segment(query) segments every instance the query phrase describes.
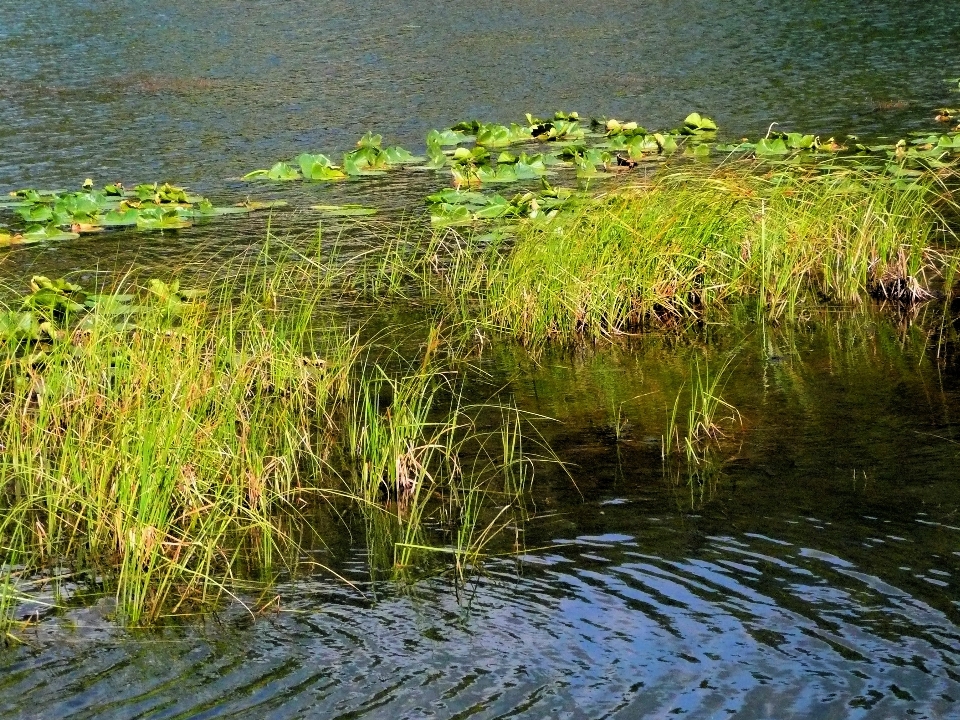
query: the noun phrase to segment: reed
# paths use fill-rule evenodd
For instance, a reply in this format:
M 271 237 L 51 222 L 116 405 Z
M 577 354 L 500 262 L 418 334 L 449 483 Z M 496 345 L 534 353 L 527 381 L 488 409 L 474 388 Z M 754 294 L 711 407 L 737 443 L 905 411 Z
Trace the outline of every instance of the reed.
M 688 170 L 666 172 L 648 184 L 589 201 L 568 219 L 521 226 L 512 248 L 490 265 L 480 301 L 492 324 L 504 326 L 527 343 L 550 338 L 569 341 L 579 337 L 593 338 L 641 329 L 651 324 L 700 318 L 732 301 L 755 299 L 759 313 L 769 318 L 795 317 L 803 307 L 825 302 L 856 304 L 872 297 L 911 302 L 931 297 L 937 279 L 956 266 L 956 256 L 947 246 L 942 208 L 949 196 L 933 179 L 904 188 L 862 169 L 830 172 L 781 172 L 763 175 L 737 168 L 698 173 Z
M 43 328 L 43 338 L 33 343 L 9 335 L 0 349 L 0 503 L 3 546 L 22 555 L 29 566 L 41 568 L 63 561 L 100 577 L 115 591 L 122 620 L 134 624 L 181 611 L 230 591 L 230 578 L 241 554 L 268 575 L 286 541 L 273 517 L 278 507 L 290 504 L 305 483 L 313 459 L 323 455 L 335 406 L 344 397 L 356 350 L 355 340 L 339 330 L 316 330 L 314 297 L 285 298 L 277 276 L 237 292 L 227 282 L 212 287 L 205 300 L 189 300 L 176 287 L 153 281 L 150 292 L 137 291 L 130 307 L 118 310 L 116 301 L 97 304 L 78 321 L 34 308 L 30 314 Z
M 505 508 L 528 486 L 517 418 L 505 417 L 487 440 L 474 423 L 482 408 L 464 408 L 456 374 L 438 362 L 443 339 L 437 327 L 428 333 L 426 350 L 410 361 L 393 350 L 388 363 L 375 362 L 377 347 L 343 328 L 328 310 L 332 279 L 345 277 L 336 263 L 311 258 L 297 264 L 271 258 L 267 250 L 255 261 L 208 281 L 205 292 L 184 291 L 176 282 L 132 282 L 109 293 L 89 294 L 70 283 L 34 278 L 34 292 L 0 312 L 0 566 L 0 631 L 7 633 L 15 607 L 23 599 L 13 572 L 42 575 L 62 566 L 116 597 L 118 619 L 127 624 L 146 624 L 165 616 L 203 610 L 297 564 L 301 509 L 319 501 L 346 504 L 366 514 L 371 548 L 388 527 L 395 568 L 412 567 L 415 553 L 443 554 L 462 578 L 466 556 L 476 560 L 499 526 L 490 526 L 482 509 L 492 491 L 504 497 Z M 424 533 L 439 516 L 458 540 Z
M 551 220 L 521 221 L 509 233 L 461 235 L 449 228 L 435 231 L 418 240 L 408 234 L 365 256 L 350 281 L 370 297 L 430 298 L 460 323 L 510 334 L 530 346 L 552 340 L 567 343 L 641 331 L 646 328 L 722 317 L 731 304 L 753 303 L 760 318 L 775 320 L 800 317 L 810 308 L 827 304 L 861 305 L 872 298 L 903 304 L 916 303 L 950 290 L 959 260 L 954 224 L 958 209 L 951 193 L 954 178 L 929 173 L 909 184 L 863 166 L 778 167 L 745 163 L 700 169 L 683 166 L 666 168 L 645 183 L 582 199 Z

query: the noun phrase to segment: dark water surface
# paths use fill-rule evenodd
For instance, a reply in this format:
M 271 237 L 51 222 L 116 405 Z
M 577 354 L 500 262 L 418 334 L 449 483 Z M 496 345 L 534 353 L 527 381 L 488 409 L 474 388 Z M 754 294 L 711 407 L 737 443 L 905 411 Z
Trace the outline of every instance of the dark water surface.
M 555 467 L 540 469 L 522 559 L 491 562 L 469 593 L 457 595 L 446 580 L 428 581 L 408 591 L 370 583 L 364 549 L 341 542 L 324 559 L 357 584 L 357 591 L 323 574 L 280 586 L 281 612 L 257 618 L 228 610 L 217 619 L 143 634 L 116 629 L 107 603 L 57 612 L 25 633 L 26 646 L 0 651 L 0 716 L 31 718 L 640 718 L 960 718 L 960 376 L 952 348 L 937 344 L 933 321 L 912 325 L 869 313 L 772 330 L 750 325 L 691 343 L 650 336 L 629 347 L 547 356 L 538 364 L 506 347 L 483 360 L 523 408 L 558 419 L 543 431 L 570 468 L 577 487 Z M 771 121 L 814 132 L 896 133 L 933 126 L 930 109 L 952 100 L 943 78 L 957 75 L 960 17 L 955 2 L 769 2 L 726 1 L 439 3 L 63 0 L 36 4 L 0 3 L 0 188 L 77 185 L 83 178 L 180 181 L 216 199 L 241 197 L 250 189 L 230 178 L 304 151 L 343 152 L 367 129 L 416 149 L 428 129 L 473 116 L 504 121 L 560 109 L 638 119 L 650 126 L 674 124 L 693 108 L 707 111 L 732 135 L 763 133 Z M 260 243 L 266 222 L 262 217 L 163 235 L 121 233 L 17 251 L 0 259 L 4 275 L 215 260 Z M 720 363 L 735 358 L 724 394 L 744 420 L 698 478 L 662 464 L 658 437 L 694 358 Z M 411 214 L 431 179 L 393 175 L 361 185 L 256 190 L 295 204 L 352 199 Z M 299 210 L 274 218 L 274 230 L 312 225 Z M 620 443 L 611 437 L 617 407 L 630 422 Z
M 931 110 L 950 96 L 942 78 L 960 75 L 952 49 L 960 42 L 960 23 L 954 2 L 811 1 L 768 3 L 751 0 L 657 0 L 614 3 L 570 0 L 465 3 L 224 0 L 148 3 L 131 0 L 55 0 L 33 4 L 0 3 L 0 186 L 72 186 L 87 177 L 146 181 L 154 178 L 184 181 L 204 192 L 221 189 L 226 179 L 305 151 L 343 152 L 367 129 L 385 133 L 389 140 L 421 148 L 425 131 L 471 117 L 507 122 L 560 109 L 636 119 L 650 127 L 673 126 L 694 108 L 709 113 L 733 136 L 762 133 L 774 121 L 809 132 L 901 133 L 932 117 Z

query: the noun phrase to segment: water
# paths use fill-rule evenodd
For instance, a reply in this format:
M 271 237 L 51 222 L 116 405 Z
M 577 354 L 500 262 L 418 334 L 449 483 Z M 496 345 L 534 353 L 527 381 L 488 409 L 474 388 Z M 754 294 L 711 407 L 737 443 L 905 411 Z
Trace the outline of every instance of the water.
M 508 122 L 561 109 L 636 119 L 652 127 L 673 126 L 694 108 L 713 114 L 731 136 L 762 134 L 773 121 L 810 132 L 900 132 L 930 123 L 933 108 L 951 98 L 942 78 L 960 75 L 943 53 L 960 39 L 955 5 L 944 0 L 916 3 L 806 1 L 776 5 L 718 1 L 613 3 L 528 0 L 520 4 L 492 0 L 462 4 L 347 2 L 189 2 L 175 0 L 154 6 L 131 0 L 59 0 L 34 7 L 5 2 L 0 12 L 0 187 L 75 185 L 91 174 L 104 180 L 178 179 L 205 192 L 224 189 L 227 179 L 305 151 L 343 152 L 367 129 L 382 132 L 392 141 L 421 147 L 425 131 L 472 117 Z
M 540 468 L 520 558 L 495 560 L 460 594 L 442 577 L 406 590 L 371 582 L 364 549 L 339 536 L 317 557 L 354 581 L 355 590 L 321 572 L 281 584 L 279 611 L 252 616 L 233 607 L 210 619 L 147 632 L 120 631 L 111 621 L 109 603 L 72 601 L 25 632 L 26 645 L 0 651 L 0 716 L 85 718 L 524 717 L 948 718 L 960 714 L 960 490 L 957 479 L 960 379 L 954 346 L 938 343 L 937 318 L 916 322 L 868 314 L 813 319 L 794 330 L 744 325 L 687 341 L 651 336 L 624 347 L 547 355 L 537 364 L 512 347 L 495 348 L 482 363 L 524 408 L 558 419 L 541 429 L 570 467 L 575 484 L 555 467 Z M 181 181 L 220 201 L 243 197 L 251 189 L 232 178 L 305 150 L 341 152 L 369 128 L 416 149 L 426 130 L 472 116 L 504 121 L 563 108 L 669 126 L 696 107 L 714 115 L 730 136 L 763 133 L 771 121 L 814 132 L 896 133 L 933 126 L 931 108 L 955 100 L 942 78 L 960 74 L 942 60 L 959 39 L 960 19 L 953 3 L 808 2 L 771 5 L 748 2 L 518 3 L 165 2 L 61 2 L 0 5 L 0 188 L 76 185 L 84 178 Z M 213 260 L 258 247 L 266 221 L 244 218 L 172 235 L 120 233 L 10 253 L 0 264 L 7 276 Z M 724 395 L 743 416 L 714 458 L 691 483 L 681 468 L 662 468 L 658 437 L 694 358 L 719 364 L 734 357 Z M 300 208 L 312 201 L 372 200 L 398 217 L 415 205 L 433 179 L 395 176 L 363 185 L 261 189 Z M 314 221 L 299 210 L 274 219 L 282 227 L 310 227 Z M 613 439 L 614 407 L 629 421 L 622 441 Z
M 94 718 L 259 717 L 479 717 L 662 717 L 822 718 L 954 717 L 960 697 L 960 496 L 955 469 L 960 446 L 954 415 L 960 399 L 960 377 L 950 350 L 922 329 L 932 323 L 902 325 L 869 313 L 814 318 L 799 330 L 743 326 L 685 341 L 652 335 L 626 346 L 570 355 L 547 354 L 538 366 L 510 347 L 486 357 L 485 368 L 511 384 L 519 406 L 557 418 L 541 429 L 571 468 L 577 487 L 555 466 L 540 467 L 519 558 L 493 560 L 460 593 L 443 577 L 407 589 L 371 581 L 364 548 L 337 540 L 311 558 L 336 568 L 355 588 L 317 572 L 277 586 L 280 599 L 255 617 L 229 606 L 218 617 L 150 632 L 122 632 L 111 623 L 109 602 L 70 602 L 23 634 L 28 644 L 0 655 L 0 716 Z M 680 466 L 663 467 L 655 432 L 662 432 L 668 405 L 690 377 L 692 361 L 722 363 L 732 355 L 735 364 L 722 394 L 742 412 L 743 425 L 729 424 L 720 451 L 692 482 Z M 611 408 L 620 406 L 628 423 L 619 443 L 610 436 Z

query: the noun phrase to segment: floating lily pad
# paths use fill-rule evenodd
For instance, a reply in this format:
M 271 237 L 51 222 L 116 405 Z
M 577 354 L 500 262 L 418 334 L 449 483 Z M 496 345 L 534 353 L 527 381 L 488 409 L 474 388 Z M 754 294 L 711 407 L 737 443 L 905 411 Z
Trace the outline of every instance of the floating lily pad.
M 79 238 L 79 233 L 65 231 L 54 225 L 30 225 L 22 234 L 23 242 L 58 241 L 75 239 Z
M 683 132 L 688 133 L 699 133 L 716 131 L 718 127 L 715 121 L 708 117 L 696 112 L 690 114 L 685 118 Z
M 328 217 L 370 216 L 379 212 L 376 208 L 353 204 L 347 204 L 343 205 L 316 205 L 310 207 L 312 209 L 319 212 Z
M 763 138 L 756 143 L 755 151 L 758 156 L 772 156 L 789 154 L 790 150 L 782 138 Z
M 256 170 L 246 174 L 242 179 L 246 180 L 263 179 L 275 181 L 293 181 L 301 179 L 301 175 L 298 170 L 283 162 L 278 162 L 269 169 L 260 170 Z
M 8 311 L 0 312 L 0 341 L 7 342 L 17 342 L 21 340 L 34 340 L 40 337 L 41 331 L 34 313 L 27 311 Z
M 318 154 L 302 153 L 297 159 L 303 178 L 307 180 L 320 181 L 332 181 L 345 179 L 348 175 L 337 166 L 326 156 L 322 154 Z
M 441 131 L 431 130 L 426 137 L 426 143 L 429 147 L 430 145 L 443 146 L 450 146 L 462 144 L 476 139 L 472 135 L 468 135 L 463 132 L 450 129 Z

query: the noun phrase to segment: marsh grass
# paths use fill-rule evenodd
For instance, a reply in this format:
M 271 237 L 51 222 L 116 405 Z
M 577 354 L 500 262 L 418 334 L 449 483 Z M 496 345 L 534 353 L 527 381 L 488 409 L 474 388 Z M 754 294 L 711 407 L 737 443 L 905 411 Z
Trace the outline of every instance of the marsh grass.
M 508 405 L 464 405 L 460 377 L 451 365 L 459 344 L 444 339 L 441 328 L 431 328 L 411 359 L 347 329 L 329 309 L 334 281 L 342 286 L 353 269 L 340 267 L 328 257 L 292 258 L 267 251 L 207 281 L 205 292 L 184 291 L 177 283 L 128 281 L 108 294 L 90 295 L 67 288 L 48 307 L 35 298 L 50 298 L 50 286 L 7 310 L 7 318 L 30 318 L 31 335 L 8 329 L 0 343 L 0 540 L 5 568 L 14 562 L 40 578 L 64 566 L 98 593 L 116 596 L 118 620 L 129 625 L 149 624 L 161 618 L 206 611 L 226 598 L 246 597 L 297 566 L 301 541 L 311 532 L 301 513 L 317 502 L 360 510 L 365 519 L 372 565 L 390 568 L 395 580 L 451 570 L 459 581 L 481 563 L 485 548 L 510 523 L 519 520 L 534 458 L 524 452 L 521 427 L 528 419 Z M 0 615 L 5 633 L 22 598 L 7 571 L 0 579 Z
M 725 455 L 730 456 L 730 446 L 736 444 L 736 430 L 743 425 L 738 409 L 723 397 L 723 391 L 732 373 L 735 352 L 731 352 L 719 369 L 712 370 L 708 359 L 694 358 L 691 362 L 688 380 L 683 383 L 669 412 L 661 447 L 665 474 L 672 478 L 674 485 L 686 484 L 688 488 L 690 507 L 695 508 L 703 504 L 715 490 L 721 478 Z M 685 423 L 681 408 L 686 404 Z
M 859 167 L 789 168 L 743 163 L 711 168 L 669 167 L 642 184 L 579 200 L 554 219 L 518 222 L 508 233 L 461 235 L 450 229 L 437 230 L 412 247 L 399 240 L 368 259 L 353 279 L 372 295 L 434 298 L 449 316 L 488 330 L 506 332 L 530 346 L 553 340 L 567 343 L 722 317 L 727 307 L 752 301 L 759 319 L 800 318 L 810 308 L 827 304 L 861 305 L 872 298 L 904 306 L 950 291 L 958 262 L 953 224 L 957 209 L 951 193 L 953 177 L 929 174 L 909 184 L 892 181 L 889 175 Z
M 349 437 L 354 469 L 347 479 L 349 495 L 364 499 L 359 505 L 367 529 L 371 568 L 375 574 L 404 581 L 449 571 L 459 584 L 480 567 L 492 543 L 508 528 L 523 522 L 534 462 L 557 460 L 534 431 L 530 433 L 534 452 L 525 449 L 525 426 L 532 428 L 536 419 L 510 405 L 464 403 L 459 376 L 432 368 L 428 353 L 419 367 L 406 374 L 390 375 L 378 366 L 358 386 L 348 427 L 357 431 Z
M 857 304 L 871 296 L 908 302 L 931 298 L 935 281 L 957 262 L 945 243 L 945 226 L 940 211 L 946 196 L 933 180 L 903 189 L 861 170 L 814 173 L 784 172 L 762 176 L 739 169 L 719 169 L 705 175 L 680 170 L 663 174 L 647 185 L 617 192 L 590 203 L 564 222 L 523 227 L 512 250 L 490 268 L 483 302 L 491 320 L 531 343 L 544 338 L 596 337 L 704 316 L 732 301 L 755 298 L 759 314 L 768 318 L 796 317 L 802 307 L 826 302 Z
M 226 284 L 212 288 L 205 301 L 186 302 L 167 296 L 145 296 L 136 315 L 115 315 L 94 310 L 75 325 L 65 321 L 50 330 L 50 341 L 28 347 L 11 341 L 4 344 L 0 380 L 2 403 L 0 407 L 0 482 L 3 510 L 0 537 L 38 567 L 79 559 L 114 589 L 123 621 L 133 624 L 156 619 L 161 613 L 179 613 L 229 592 L 231 575 L 241 555 L 269 577 L 287 542 L 272 516 L 279 506 L 291 506 L 316 458 L 324 454 L 336 406 L 345 394 L 356 350 L 353 339 L 341 331 L 316 328 L 315 299 L 308 294 L 280 311 L 282 291 L 277 278 L 235 294 Z

